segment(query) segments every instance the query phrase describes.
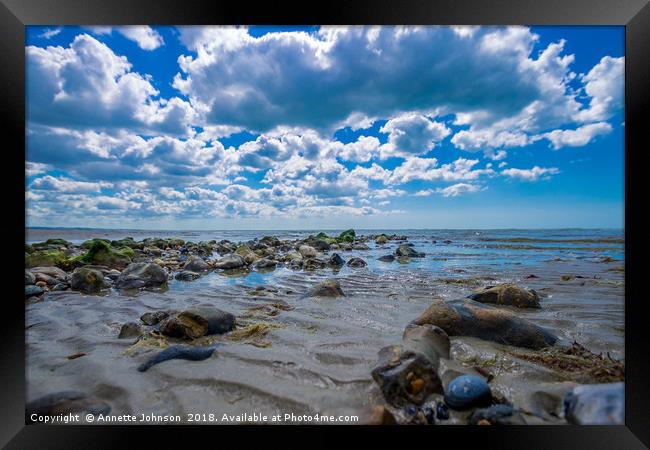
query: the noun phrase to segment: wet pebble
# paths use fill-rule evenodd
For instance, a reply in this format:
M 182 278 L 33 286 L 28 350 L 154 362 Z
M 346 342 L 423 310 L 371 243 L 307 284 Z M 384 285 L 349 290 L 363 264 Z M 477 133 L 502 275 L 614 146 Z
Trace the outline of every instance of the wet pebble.
M 444 397 L 446 403 L 450 408 L 458 410 L 468 409 L 475 406 L 488 406 L 491 402 L 491 391 L 489 386 L 483 378 L 473 375 L 462 375 L 450 382 Z
M 141 326 L 137 323 L 133 322 L 128 322 L 123 325 L 118 336 L 119 339 L 132 338 L 141 335 L 143 331 Z
M 448 407 L 442 402 L 438 402 L 436 405 L 436 418 L 439 420 L 448 420 L 450 416 Z

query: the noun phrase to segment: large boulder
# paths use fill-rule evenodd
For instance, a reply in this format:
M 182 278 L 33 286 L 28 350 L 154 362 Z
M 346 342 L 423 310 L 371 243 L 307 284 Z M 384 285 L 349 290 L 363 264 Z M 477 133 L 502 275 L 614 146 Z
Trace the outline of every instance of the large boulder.
M 575 388 L 565 396 L 565 415 L 568 422 L 577 425 L 623 425 L 625 407 L 624 382 L 606 384 L 582 385 Z
M 554 345 L 558 338 L 551 332 L 526 320 L 519 317 L 512 312 L 484 305 L 469 299 L 461 299 L 448 302 L 437 300 L 424 311 L 418 318 L 413 321 L 414 325 L 431 324 L 440 327 L 450 336 L 470 336 L 503 344 L 534 349 L 538 349 Z
M 184 270 L 192 272 L 202 272 L 206 271 L 210 269 L 210 267 L 201 257 L 193 255 L 189 257 L 187 261 L 183 267 Z
M 399 257 L 424 257 L 425 255 L 424 253 L 418 252 L 413 249 L 410 245 L 406 244 L 402 244 L 396 249 L 395 254 Z
M 345 295 L 338 281 L 333 279 L 326 279 L 313 287 L 309 290 L 307 296 L 312 297 L 326 297 L 333 298 L 345 296 Z
M 376 237 L 375 242 L 376 244 L 381 245 L 386 244 L 388 241 L 388 239 L 386 235 L 383 234 Z
M 154 263 L 139 262 L 141 263 L 132 263 L 120 274 L 115 283 L 115 287 L 122 289 L 135 289 L 145 287 L 154 287 L 166 284 L 168 278 L 167 273 L 162 267 Z
M 367 265 L 366 261 L 361 258 L 355 257 L 354 257 L 349 260 L 348 259 L 347 265 L 351 267 L 366 267 Z
M 135 252 L 129 247 L 124 247 L 120 249 L 113 248 L 108 241 L 100 239 L 95 239 L 82 244 L 88 247 L 88 251 L 77 259 L 86 264 L 90 264 L 106 266 L 110 268 L 121 269 L 127 266 L 135 256 Z
M 495 286 L 488 286 L 467 297 L 481 303 L 487 303 L 501 305 L 513 306 L 521 308 L 540 308 L 539 297 L 535 291 L 521 288 L 513 284 L 502 284 Z
M 235 327 L 235 319 L 234 315 L 216 308 L 208 307 L 199 307 L 184 311 L 176 316 L 167 318 L 161 323 L 160 332 L 167 336 L 188 339 L 194 339 L 205 335 L 220 334 L 233 330 Z
M 224 269 L 224 270 L 240 268 L 246 265 L 244 258 L 239 255 L 235 254 L 230 254 L 232 255 L 227 255 L 215 262 L 213 265 L 216 269 Z
M 25 268 L 42 267 L 48 267 L 64 265 L 67 259 L 68 259 L 63 251 L 57 250 L 44 250 L 40 251 L 36 251 L 25 257 Z
M 328 261 L 328 265 L 332 267 L 337 268 L 341 267 L 346 264 L 345 263 L 345 262 L 341 256 L 337 253 L 333 253 L 330 257 Z
M 278 264 L 274 261 L 269 259 L 264 258 L 255 262 L 253 266 L 255 270 L 262 271 L 271 271 L 275 269 L 277 265 Z
M 308 245 L 301 245 L 298 250 L 298 251 L 304 259 L 305 258 L 313 258 L 317 256 L 318 255 L 318 251 L 313 247 Z
M 105 286 L 104 277 L 101 271 L 96 269 L 86 267 L 82 267 L 74 270 L 74 271 L 70 278 L 70 285 L 71 289 L 87 293 L 97 293 Z
M 344 231 L 338 236 L 337 240 L 340 242 L 347 242 L 351 243 L 355 241 L 356 235 L 354 229 L 349 229 Z
M 49 266 L 45 267 L 41 266 L 37 266 L 30 269 L 30 270 L 34 275 L 38 276 L 38 274 L 43 274 L 61 281 L 64 281 L 66 278 L 66 272 L 57 267 Z
M 321 257 L 316 257 L 312 258 L 307 258 L 303 260 L 303 264 L 302 266 L 304 270 L 315 270 L 325 268 L 329 265 L 329 260 L 325 258 Z

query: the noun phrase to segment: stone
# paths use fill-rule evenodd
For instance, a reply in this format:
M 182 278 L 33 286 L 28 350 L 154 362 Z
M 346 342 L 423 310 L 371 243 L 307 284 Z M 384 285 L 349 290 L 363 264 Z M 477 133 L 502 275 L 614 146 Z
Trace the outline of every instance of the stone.
M 308 245 L 301 245 L 298 249 L 298 251 L 304 259 L 305 258 L 313 258 L 317 256 L 318 254 L 317 250 L 313 247 Z
M 519 287 L 513 284 L 501 284 L 496 286 L 488 286 L 468 296 L 471 299 L 483 303 L 487 303 L 501 305 L 514 306 L 520 308 L 540 308 L 539 295 L 533 290 L 527 290 Z
M 44 289 L 38 286 L 34 285 L 26 285 L 25 288 L 25 298 L 28 298 L 42 295 L 45 291 Z
M 167 283 L 167 272 L 159 265 L 152 263 L 140 262 L 142 263 L 133 263 L 129 264 L 116 280 L 115 287 L 122 289 L 135 289 L 145 287 L 154 287 L 163 285 Z
M 425 254 L 420 252 L 415 251 L 410 245 L 406 244 L 402 244 L 396 249 L 395 254 L 396 256 L 401 257 L 425 257 Z
M 118 337 L 120 339 L 131 338 L 140 336 L 143 332 L 142 327 L 138 323 L 134 322 L 128 322 L 123 325 L 120 330 Z
M 345 296 L 345 295 L 338 281 L 333 279 L 327 279 L 312 287 L 308 292 L 307 296 L 312 297 L 327 297 L 332 298 L 341 297 Z
M 222 269 L 224 270 L 240 268 L 246 265 L 244 258 L 239 255 L 232 254 L 230 255 L 226 255 L 217 261 L 212 265 L 217 269 Z
M 525 319 L 519 317 L 512 312 L 493 307 L 487 306 L 469 299 L 460 299 L 447 302 L 440 300 L 435 301 L 412 323 L 417 325 L 430 324 L 440 327 L 450 336 L 470 336 L 507 345 L 536 349 L 552 346 L 557 341 L 557 337 L 549 331 Z
M 354 229 L 349 229 L 344 231 L 338 236 L 337 240 L 340 242 L 346 242 L 351 243 L 355 241 L 356 235 Z
M 345 263 L 345 262 L 341 256 L 337 253 L 333 253 L 330 257 L 328 261 L 328 265 L 332 267 L 337 268 L 341 267 L 346 264 Z
M 362 258 L 354 257 L 349 260 L 348 259 L 347 265 L 351 267 L 363 267 L 367 266 L 367 263 Z
M 64 281 L 66 278 L 66 272 L 61 269 L 57 267 L 43 267 L 37 266 L 39 267 L 34 267 L 29 270 L 36 276 L 39 274 L 43 274 L 61 281 Z
M 204 335 L 221 334 L 235 329 L 235 317 L 231 314 L 213 307 L 198 307 L 181 312 L 175 317 L 167 318 L 161 325 L 160 330 L 162 334 L 172 337 L 195 339 Z
M 25 270 L 25 285 L 34 285 L 36 282 L 36 278 L 34 274 L 31 271 Z
M 318 251 L 329 251 L 331 247 L 330 243 L 322 239 L 319 239 L 312 242 L 311 241 L 311 246 L 317 250 Z
M 436 405 L 436 418 L 439 420 L 448 420 L 450 416 L 449 411 L 449 410 L 446 404 L 442 402 L 437 402 Z
M 379 235 L 375 240 L 375 243 L 379 245 L 387 244 L 388 240 L 387 236 L 383 235 Z
M 454 379 L 448 386 L 444 396 L 445 403 L 451 408 L 457 410 L 464 410 L 472 407 L 489 406 L 492 400 L 491 390 L 488 384 L 482 377 L 471 375 L 463 375 Z
M 471 415 L 468 420 L 469 425 L 479 425 L 479 422 L 483 421 L 490 425 L 525 425 L 526 423 L 521 414 L 515 411 L 511 405 L 505 404 L 497 404 L 486 408 L 476 409 Z
M 624 387 L 624 382 L 615 383 L 584 385 L 577 386 L 572 391 L 568 393 L 564 400 L 565 410 L 565 417 L 569 423 L 579 425 L 624 425 L 625 404 Z
M 302 261 L 302 268 L 305 270 L 314 270 L 321 269 L 327 267 L 329 260 L 321 257 L 317 257 L 313 258 L 307 258 Z
M 162 311 L 152 312 L 145 313 L 139 318 L 144 324 L 152 326 L 157 324 L 161 321 L 169 316 L 169 313 Z
M 200 256 L 191 255 L 183 267 L 183 269 L 187 271 L 200 273 L 201 272 L 207 271 L 211 268 Z
M 182 270 L 182 271 L 178 273 L 175 275 L 175 279 L 182 281 L 192 281 L 201 277 L 201 274 L 197 272 L 186 270 Z
M 85 267 L 81 267 L 74 270 L 70 279 L 70 285 L 71 289 L 87 293 L 97 293 L 105 286 L 104 281 L 104 276 L 100 270 Z
M 392 262 L 396 259 L 394 255 L 385 255 L 378 258 L 378 260 L 382 262 Z
M 275 261 L 264 258 L 255 262 L 253 266 L 254 269 L 260 271 L 271 271 L 275 269 L 277 265 Z
M 162 362 L 174 359 L 181 359 L 193 361 L 202 361 L 210 357 L 213 353 L 217 346 L 216 343 L 215 345 L 202 347 L 176 345 L 166 348 L 147 360 L 147 361 L 139 366 L 137 370 L 143 373 L 153 366 Z
M 102 414 L 106 415 L 110 412 L 111 408 L 107 403 L 100 399 L 77 391 L 62 391 L 46 395 L 30 402 L 25 407 L 25 417 L 26 423 L 34 423 L 32 416 L 48 416 L 65 415 L 71 413 L 80 413 L 97 415 Z

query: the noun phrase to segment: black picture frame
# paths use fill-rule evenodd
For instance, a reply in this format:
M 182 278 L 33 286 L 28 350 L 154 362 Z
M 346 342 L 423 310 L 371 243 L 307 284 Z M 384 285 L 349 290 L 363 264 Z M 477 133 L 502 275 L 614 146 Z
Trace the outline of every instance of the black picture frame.
M 300 24 L 329 25 L 333 24 L 550 25 L 624 25 L 626 30 L 625 91 L 625 216 L 626 302 L 625 309 L 626 403 L 625 426 L 477 427 L 344 427 L 388 443 L 391 437 L 396 444 L 409 445 L 414 437 L 421 438 L 426 445 L 440 445 L 443 438 L 457 445 L 468 439 L 484 448 L 646 448 L 650 443 L 650 405 L 648 340 L 643 309 L 646 300 L 640 291 L 639 267 L 641 230 L 635 219 L 641 185 L 638 178 L 643 167 L 639 160 L 644 152 L 644 124 L 641 119 L 648 108 L 650 76 L 650 6 L 647 0 L 491 0 L 400 1 L 378 0 L 329 1 L 316 4 L 311 9 L 291 3 L 183 0 L 114 0 L 109 2 L 98 0 L 0 0 L 0 85 L 4 159 L 9 159 L 2 177 L 6 213 L 0 227 L 4 244 L 7 282 L 2 301 L 3 318 L 0 322 L 2 352 L 0 442 L 8 448 L 94 448 L 131 446 L 136 438 L 146 438 L 147 446 L 158 447 L 157 439 L 169 446 L 173 439 L 195 439 L 198 434 L 215 434 L 222 438 L 215 445 L 225 445 L 224 433 L 243 430 L 245 436 L 265 436 L 281 427 L 255 427 L 255 434 L 241 427 L 135 426 L 80 426 L 25 425 L 25 376 L 24 305 L 19 300 L 22 288 L 19 284 L 25 227 L 24 166 L 25 132 L 25 25 L 224 24 Z M 330 428 L 302 426 L 290 428 L 292 438 L 278 443 L 295 442 L 310 445 L 336 439 Z

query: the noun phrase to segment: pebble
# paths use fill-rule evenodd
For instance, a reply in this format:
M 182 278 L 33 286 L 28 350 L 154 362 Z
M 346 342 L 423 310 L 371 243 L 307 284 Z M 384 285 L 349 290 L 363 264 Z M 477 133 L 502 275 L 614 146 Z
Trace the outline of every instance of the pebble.
M 461 375 L 449 383 L 447 390 L 444 396 L 445 402 L 451 409 L 460 410 L 468 409 L 475 406 L 488 406 L 491 402 L 491 391 L 487 382 L 481 377 L 473 375 Z

